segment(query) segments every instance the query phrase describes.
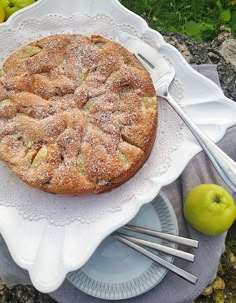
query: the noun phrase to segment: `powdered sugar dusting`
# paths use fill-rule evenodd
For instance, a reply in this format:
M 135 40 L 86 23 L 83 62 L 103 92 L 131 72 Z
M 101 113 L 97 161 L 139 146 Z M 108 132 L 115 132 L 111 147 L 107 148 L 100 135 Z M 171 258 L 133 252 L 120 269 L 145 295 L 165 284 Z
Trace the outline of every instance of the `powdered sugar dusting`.
M 24 181 L 33 186 L 49 192 L 68 194 L 76 194 L 92 192 L 98 192 L 120 183 L 129 177 L 128 173 L 140 165 L 146 158 L 145 154 L 153 140 L 157 114 L 157 106 L 149 107 L 144 106 L 144 98 L 155 98 L 155 92 L 148 73 L 140 66 L 129 52 L 117 44 L 99 36 L 86 37 L 81 35 L 56 35 L 32 43 L 16 52 L 5 62 L 3 69 L 6 74 L 0 78 L 0 122 L 4 125 L 0 135 L 0 158 L 6 161 L 12 170 Z

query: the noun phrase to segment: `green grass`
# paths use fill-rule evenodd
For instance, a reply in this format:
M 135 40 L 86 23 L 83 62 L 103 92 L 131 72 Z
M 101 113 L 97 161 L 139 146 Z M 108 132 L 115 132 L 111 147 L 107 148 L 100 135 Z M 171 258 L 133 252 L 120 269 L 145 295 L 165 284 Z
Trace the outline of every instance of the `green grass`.
M 236 36 L 236 0 L 172 0 L 168 1 L 164 0 L 121 0 L 122 4 L 147 20 L 151 27 L 157 30 L 182 33 L 187 35 L 199 42 L 210 41 L 214 39 L 219 31 L 220 26 L 224 25 L 232 29 L 232 34 Z

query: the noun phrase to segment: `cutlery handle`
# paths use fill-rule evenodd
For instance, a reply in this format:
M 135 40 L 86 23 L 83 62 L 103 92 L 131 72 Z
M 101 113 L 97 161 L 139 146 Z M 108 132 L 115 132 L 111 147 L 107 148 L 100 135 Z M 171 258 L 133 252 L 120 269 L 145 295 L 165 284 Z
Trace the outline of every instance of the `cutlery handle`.
M 195 257 L 194 255 L 177 249 L 163 245 L 145 240 L 138 238 L 118 233 L 117 235 L 121 236 L 121 237 L 126 239 L 136 244 L 148 247 L 161 252 L 177 257 L 191 262 L 194 262 Z
M 218 173 L 233 192 L 236 192 L 236 163 L 226 154 L 213 142 L 209 138 L 208 136 L 203 133 L 181 108 L 170 94 L 168 93 L 166 97 L 164 97 L 171 106 L 177 113 L 182 119 L 186 125 L 195 137 L 205 152 L 208 156 Z
M 131 231 L 140 233 L 146 235 L 150 235 L 150 236 L 159 238 L 165 240 L 180 244 L 188 246 L 195 248 L 198 248 L 199 244 L 199 242 L 195 240 L 186 238 L 183 237 L 157 231 L 141 227 L 130 225 L 126 225 L 121 228 L 123 229 Z
M 130 247 L 141 253 L 152 260 L 156 262 L 162 266 L 173 272 L 179 276 L 183 278 L 187 281 L 193 283 L 191 284 L 196 284 L 197 280 L 198 280 L 197 277 L 191 274 L 171 263 L 170 263 L 162 258 L 152 253 L 146 249 L 128 240 L 123 238 L 118 235 L 113 235 L 113 239 L 114 238 L 125 244 Z

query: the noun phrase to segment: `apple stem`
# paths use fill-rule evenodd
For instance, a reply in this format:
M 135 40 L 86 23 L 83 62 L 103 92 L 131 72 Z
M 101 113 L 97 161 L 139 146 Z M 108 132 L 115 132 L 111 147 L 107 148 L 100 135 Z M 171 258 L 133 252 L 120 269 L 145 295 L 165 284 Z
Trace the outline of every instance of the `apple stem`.
M 221 200 L 219 196 L 215 196 L 214 201 L 214 202 L 219 203 L 220 203 Z

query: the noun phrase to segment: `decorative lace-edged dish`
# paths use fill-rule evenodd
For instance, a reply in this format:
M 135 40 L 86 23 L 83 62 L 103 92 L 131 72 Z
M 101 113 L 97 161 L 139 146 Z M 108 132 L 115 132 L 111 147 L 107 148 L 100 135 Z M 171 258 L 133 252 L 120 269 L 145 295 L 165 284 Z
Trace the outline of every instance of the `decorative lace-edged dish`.
M 161 187 L 174 181 L 181 173 L 191 158 L 201 149 L 177 115 L 163 100 L 159 100 L 159 123 L 156 142 L 148 160 L 139 172 L 129 181 L 108 193 L 78 197 L 68 197 L 57 195 L 51 195 L 28 187 L 12 174 L 4 164 L 0 163 L 1 176 L 0 193 L 0 230 L 16 263 L 29 271 L 32 282 L 36 288 L 42 292 L 51 292 L 59 287 L 68 273 L 83 266 L 106 236 L 132 219 L 137 213 L 141 206 L 153 200 L 158 193 Z M 193 70 L 175 48 L 165 43 L 161 35 L 148 27 L 144 20 L 122 6 L 118 0 L 102 0 L 98 1 L 88 0 L 74 1 L 40 0 L 33 5 L 24 9 L 10 17 L 8 21 L 0 26 L 0 65 L 12 52 L 28 42 L 46 36 L 57 33 L 81 33 L 85 35 L 98 34 L 114 40 L 118 31 L 125 31 L 144 40 L 153 47 L 158 49 L 174 66 L 176 70 L 176 78 L 171 87 L 172 94 L 201 128 L 216 142 L 222 138 L 227 128 L 236 124 L 236 104 L 225 97 L 220 89 L 213 83 Z

